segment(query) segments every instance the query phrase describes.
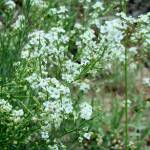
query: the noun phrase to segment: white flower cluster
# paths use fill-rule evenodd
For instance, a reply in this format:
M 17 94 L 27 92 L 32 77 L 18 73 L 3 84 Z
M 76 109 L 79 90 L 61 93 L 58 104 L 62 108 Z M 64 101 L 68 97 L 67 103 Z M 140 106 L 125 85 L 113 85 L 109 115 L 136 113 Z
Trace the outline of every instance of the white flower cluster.
M 86 82 L 74 82 L 75 86 L 78 86 L 79 90 L 85 93 L 87 93 L 90 89 L 90 85 Z
M 86 24 L 88 27 L 92 27 L 90 26 L 93 25 L 97 27 L 99 27 L 101 24 L 102 23 L 100 18 L 104 17 L 101 15 L 104 13 L 105 9 L 103 1 L 99 0 L 95 1 L 96 2 L 89 0 L 83 0 L 80 2 L 84 3 L 83 6 L 83 7 L 88 13 L 83 14 L 86 16 L 83 16 L 89 18 L 87 19 L 86 20 Z
M 79 0 L 80 3 L 91 3 L 91 0 Z
M 60 141 L 54 140 L 54 144 L 52 145 L 50 145 L 48 146 L 49 150 L 61 150 L 59 149 L 63 150 L 66 150 L 66 146 L 62 143 Z
M 57 144 L 53 145 L 50 145 L 49 148 L 51 150 L 59 150 L 59 148 Z
M 43 104 L 45 113 L 46 112 L 52 112 L 53 114 L 56 113 L 58 114 L 59 112 L 61 116 L 61 114 L 67 114 L 72 113 L 73 109 L 72 103 L 70 99 L 65 97 L 64 96 L 61 100 L 61 102 L 59 101 L 45 101 Z M 54 118 L 55 120 L 55 117 Z
M 124 36 L 124 31 L 127 27 L 127 25 L 122 20 L 118 18 L 119 19 L 115 19 L 108 21 L 106 21 L 104 25 L 100 27 L 100 32 L 102 33 L 103 37 L 105 37 L 107 41 L 107 45 L 109 53 L 110 53 L 112 54 L 107 56 L 110 57 L 112 58 L 110 59 L 116 59 L 117 57 L 120 61 L 124 61 L 125 56 L 124 55 L 124 51 L 125 49 L 122 43 L 120 42 L 123 40 Z
M 78 139 L 81 144 L 85 138 L 86 141 L 87 140 L 91 140 L 92 136 L 93 136 L 94 132 L 89 131 L 89 127 L 87 126 L 84 127 L 79 131 L 80 135 Z
M 15 123 L 16 122 L 20 121 L 21 117 L 23 117 L 24 113 L 25 112 L 21 109 L 19 110 L 14 110 L 12 111 L 12 115 L 14 119 Z
M 10 117 L 10 119 L 14 121 L 14 122 L 18 122 L 21 121 L 22 117 L 24 116 L 24 112 L 23 109 L 21 109 L 17 110 L 13 109 L 12 105 L 10 105 L 10 103 L 3 99 L 0 99 L 0 112 L 3 112 L 1 113 L 5 112 L 9 113 Z
M 41 138 L 44 139 L 44 140 L 49 138 L 49 135 L 47 131 L 41 131 Z
M 50 130 L 51 128 L 51 124 L 53 123 L 56 128 L 58 128 L 63 120 L 63 118 L 66 118 L 68 114 L 72 113 L 73 111 L 73 107 L 72 102 L 70 98 L 70 89 L 67 87 L 61 84 L 60 83 L 56 78 L 42 78 L 37 76 L 37 74 L 33 74 L 27 78 L 27 80 L 30 84 L 33 89 L 38 91 L 39 99 L 42 99 L 44 102 L 43 103 L 43 107 L 44 109 L 42 115 L 41 113 L 41 117 L 45 119 L 49 124 L 50 125 L 49 127 L 47 122 L 46 124 L 45 127 L 46 129 L 44 130 Z M 48 97 L 49 100 L 48 101 L 44 101 Z
M 49 10 L 49 14 L 53 16 L 56 16 L 61 19 L 65 19 L 69 17 L 67 13 L 68 11 L 68 9 L 64 6 L 60 6 L 60 7 L 56 9 L 57 8 L 52 8 Z
M 52 126 L 53 126 L 57 129 L 59 128 L 62 122 L 64 117 L 64 113 L 62 111 L 61 103 L 58 101 L 47 101 L 43 103 L 44 109 L 43 113 L 41 115 L 42 119 L 43 117 L 44 126 L 42 130 L 46 131 L 50 131 L 52 130 Z
M 95 9 L 105 10 L 104 9 L 104 7 L 102 2 L 97 1 L 92 7 Z
M 48 94 L 49 98 L 56 100 L 61 98 L 62 96 L 69 97 L 70 95 L 70 89 L 62 84 L 55 78 L 42 78 L 36 74 L 34 72 L 32 75 L 26 78 L 26 79 L 30 84 L 32 88 L 38 91 L 39 98 L 43 93 Z
M 25 16 L 24 15 L 19 15 L 16 21 L 12 26 L 16 31 L 16 29 L 20 29 L 24 26 Z
M 86 133 L 82 133 L 84 134 L 78 138 L 79 142 L 82 143 L 84 139 L 89 140 L 90 140 L 93 134 L 93 132 L 84 132 Z
M 143 84 L 149 87 L 150 87 L 150 78 L 146 77 L 147 78 L 143 78 Z
M 6 0 L 5 3 L 5 4 L 8 8 L 9 9 L 13 10 L 16 6 L 15 2 L 12 0 Z
M 131 38 L 132 42 L 137 43 L 140 41 L 140 48 L 144 50 L 145 51 L 149 51 L 150 41 L 150 29 L 149 25 L 150 21 L 150 13 L 147 13 L 147 14 L 139 16 L 134 22 L 136 24 L 137 24 L 134 30 L 136 31 L 132 33 L 132 37 Z
M 68 98 L 63 97 L 61 101 L 45 101 L 43 104 L 44 110 L 42 114 L 41 115 L 43 119 L 44 117 L 45 130 L 51 130 L 51 126 L 52 124 L 56 127 L 54 128 L 59 128 L 63 120 L 64 119 L 68 117 L 67 115 L 73 112 L 73 106 L 71 100 Z
M 3 111 L 10 112 L 12 109 L 12 105 L 11 105 L 6 101 L 4 99 L 0 99 L 0 109 L 5 110 Z
M 84 102 L 80 104 L 80 116 L 81 118 L 86 120 L 90 120 L 92 116 L 92 106 L 86 102 Z
M 86 132 L 88 133 L 84 133 L 83 137 L 88 140 L 90 140 L 92 135 L 94 134 L 91 132 Z
M 55 27 L 57 28 L 53 28 L 47 33 L 45 33 L 45 32 L 41 30 L 35 31 L 29 35 L 30 40 L 28 44 L 25 47 L 23 52 L 22 53 L 22 58 L 35 58 L 41 56 L 47 57 L 45 56 L 49 55 L 51 58 L 53 57 L 57 59 L 58 59 L 58 55 L 60 59 L 61 58 L 65 57 L 64 56 L 65 49 L 65 45 L 68 41 L 68 37 L 65 33 L 65 31 L 64 29 L 60 27 Z
M 49 133 L 52 132 L 53 126 L 57 129 L 59 128 L 64 119 L 68 119 L 71 113 L 74 116 L 75 111 L 74 110 L 73 103 L 71 97 L 70 89 L 70 85 L 77 84 L 77 82 L 73 83 L 80 74 L 83 65 L 78 63 L 73 60 L 73 56 L 67 54 L 68 50 L 68 44 L 69 38 L 66 34 L 64 29 L 59 27 L 53 27 L 50 31 L 46 33 L 43 30 L 35 31 L 29 35 L 29 42 L 25 46 L 24 50 L 22 52 L 22 58 L 29 62 L 35 60 L 36 67 L 31 75 L 26 78 L 31 87 L 35 91 L 37 100 L 41 100 L 43 104 L 42 108 L 43 110 L 40 115 L 42 121 L 41 133 L 41 137 L 46 140 L 49 138 Z M 90 119 L 92 112 L 92 108 L 89 104 L 85 105 L 85 109 L 81 107 L 81 118 L 88 120 Z M 90 87 L 85 83 L 78 83 L 80 90 L 86 92 Z M 87 39 L 90 33 L 84 36 L 90 43 L 90 39 Z M 56 74 L 52 73 L 56 70 Z M 93 38 L 95 33 L 92 33 Z
M 90 29 L 87 29 L 84 33 L 79 36 L 80 39 L 76 42 L 76 44 L 78 48 L 80 55 L 81 65 L 87 65 L 93 60 L 98 60 L 102 52 L 101 45 L 102 43 L 100 42 L 104 42 L 102 40 L 99 42 L 98 42 L 95 40 L 96 38 L 94 30 L 93 30 L 89 28 Z
M 81 65 L 77 63 L 72 61 L 73 60 L 68 60 L 64 63 L 63 67 L 64 65 L 64 70 L 63 71 L 64 73 L 62 75 L 62 79 L 68 82 L 69 83 L 73 82 L 78 75 L 80 74 L 81 70 Z
M 34 6 L 38 7 L 39 8 L 45 8 L 47 6 L 45 1 L 41 0 L 31 0 L 31 5 Z

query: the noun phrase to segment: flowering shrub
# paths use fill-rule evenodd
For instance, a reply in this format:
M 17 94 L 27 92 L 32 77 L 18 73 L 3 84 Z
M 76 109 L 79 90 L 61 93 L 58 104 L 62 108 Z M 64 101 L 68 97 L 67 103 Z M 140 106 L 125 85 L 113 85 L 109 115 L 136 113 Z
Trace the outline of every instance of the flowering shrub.
M 128 60 L 129 72 L 135 72 L 138 66 L 135 62 L 136 56 L 140 53 L 147 55 L 149 51 L 150 41 L 150 13 L 134 18 L 125 14 L 120 7 L 120 2 L 113 1 L 109 4 L 104 1 L 81 0 L 69 1 L 25 0 L 21 2 L 20 6 L 15 1 L 11 0 L 7 1 L 3 0 L 0 4 L 0 8 L 3 20 L 0 26 L 1 33 L 0 38 L 0 68 L 1 72 L 0 77 L 1 86 L 0 109 L 0 149 L 38 149 L 42 150 L 89 149 L 125 149 L 124 138 L 120 136 L 124 130 L 120 130 L 119 125 L 123 125 L 121 119 L 123 118 L 124 106 L 117 103 L 114 104 L 114 115 L 112 118 L 103 110 L 102 105 L 98 103 L 99 99 L 94 100 L 98 92 L 99 88 L 95 82 L 98 77 L 113 71 L 116 66 L 122 67 L 125 63 L 126 58 L 125 51 L 128 53 L 127 58 Z M 131 139 L 127 146 L 131 149 L 137 149 Z M 143 84 L 149 86 L 149 78 L 143 78 Z M 107 131 L 104 127 L 105 125 L 113 127 Z M 113 9 L 116 8 L 120 9 L 120 13 Z M 128 99 L 129 107 L 133 104 Z M 113 118 L 115 122 L 110 122 Z

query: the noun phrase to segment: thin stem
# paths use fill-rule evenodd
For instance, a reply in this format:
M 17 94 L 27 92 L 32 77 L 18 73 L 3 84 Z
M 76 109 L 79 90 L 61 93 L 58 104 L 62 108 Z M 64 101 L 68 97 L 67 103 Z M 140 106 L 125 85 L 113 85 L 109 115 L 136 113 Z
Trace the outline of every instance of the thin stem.
M 126 44 L 125 46 L 125 63 L 124 68 L 125 82 L 125 149 L 128 150 L 128 54 Z M 125 14 L 127 11 L 127 0 L 122 0 L 121 2 L 122 6 L 122 10 Z
M 127 11 L 127 1 L 129 0 L 121 0 L 121 8 L 124 13 L 128 12 Z
M 124 67 L 125 71 L 124 69 L 125 73 L 125 142 L 126 150 L 128 150 L 128 86 L 127 88 L 128 82 L 128 64 L 127 53 L 127 49 L 125 49 L 125 69 Z
M 41 61 L 41 56 L 39 56 L 38 60 L 39 58 L 39 69 L 41 78 L 42 78 L 42 74 Z

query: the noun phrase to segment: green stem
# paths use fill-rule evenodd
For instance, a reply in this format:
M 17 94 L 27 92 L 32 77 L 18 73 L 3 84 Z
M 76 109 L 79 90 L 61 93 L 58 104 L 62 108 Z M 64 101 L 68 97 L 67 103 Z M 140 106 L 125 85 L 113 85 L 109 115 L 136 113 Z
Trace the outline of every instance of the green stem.
M 39 69 L 41 78 L 42 78 L 42 74 L 41 63 L 41 58 L 39 56 Z
M 127 56 L 128 56 L 126 45 L 125 46 L 125 63 L 124 67 L 125 81 L 125 149 L 128 150 L 128 60 Z M 127 11 L 127 0 L 122 0 L 121 2 L 122 8 L 122 10 L 125 14 Z
M 128 100 L 127 102 L 128 98 L 128 89 L 127 84 L 128 86 L 128 80 L 127 82 L 128 78 L 128 64 L 127 53 L 127 49 L 125 49 L 125 69 L 124 67 L 125 71 L 124 69 L 125 73 L 125 142 L 126 150 L 128 150 Z
M 125 14 L 127 11 L 127 0 L 121 0 L 121 4 L 122 10 Z

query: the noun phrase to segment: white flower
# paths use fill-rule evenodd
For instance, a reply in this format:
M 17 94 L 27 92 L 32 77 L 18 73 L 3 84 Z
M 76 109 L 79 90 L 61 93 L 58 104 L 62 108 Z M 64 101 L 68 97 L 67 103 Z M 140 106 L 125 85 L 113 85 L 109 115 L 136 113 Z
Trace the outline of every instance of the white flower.
M 60 92 L 65 95 L 69 95 L 70 93 L 70 89 L 68 87 L 61 85 L 59 87 Z
M 62 104 L 62 105 L 64 109 L 66 114 L 72 113 L 73 109 L 72 103 L 70 102 L 69 102 Z
M 21 56 L 21 58 L 25 58 L 24 59 L 29 57 L 29 51 L 22 51 Z
M 56 144 L 52 146 L 53 145 L 50 145 L 48 146 L 50 150 L 59 150 L 58 144 L 57 146 Z
M 49 10 L 49 14 L 53 13 L 51 14 L 55 15 L 57 14 L 57 9 L 56 8 L 52 8 Z
M 83 140 L 83 137 L 79 137 L 78 139 L 81 144 Z
M 89 133 L 84 133 L 83 137 L 88 140 L 90 140 L 93 133 L 94 132 L 87 132 Z
M 62 79 L 69 83 L 72 83 L 70 82 L 74 81 L 74 79 L 73 75 L 69 74 L 62 74 Z
M 80 3 L 86 2 L 89 3 L 92 1 L 90 0 L 79 0 Z
M 129 52 L 131 52 L 135 54 L 137 54 L 137 48 L 135 47 L 131 47 L 130 49 L 129 47 Z
M 75 28 L 80 29 L 82 28 L 82 25 L 80 23 L 76 22 L 74 26 Z
M 31 2 L 32 6 L 36 6 L 40 8 L 45 8 L 46 7 L 46 3 L 42 0 L 31 0 Z
M 87 41 L 91 41 L 94 37 L 95 39 L 95 35 L 94 30 L 93 30 L 89 28 L 88 30 L 83 33 L 80 37 L 84 42 L 85 40 L 85 44 Z
M 31 83 L 38 79 L 38 75 L 35 73 L 32 74 L 32 75 L 26 78 L 25 79 L 30 83 Z
M 48 83 L 49 79 L 47 78 L 45 79 L 40 79 L 38 85 L 40 87 L 44 89 L 46 89 L 48 87 Z
M 51 79 L 52 85 L 53 83 L 56 87 L 60 87 L 60 85 L 59 81 L 55 78 L 51 78 Z
M 68 11 L 68 9 L 64 6 L 60 6 L 59 12 L 58 10 L 57 13 L 64 13 Z
M 80 104 L 80 117 L 83 119 L 87 120 L 91 119 L 92 113 L 92 106 L 86 102 L 84 102 Z
M 19 110 L 13 110 L 12 115 L 12 116 L 16 117 L 20 117 L 24 115 L 24 111 L 21 109 Z
M 86 93 L 86 91 L 87 93 L 90 88 L 90 85 L 88 83 L 84 82 L 81 82 L 77 83 L 79 82 L 74 82 L 75 86 L 78 86 L 80 90 Z M 89 81 L 87 80 L 86 80 L 87 82 Z
M 24 24 L 23 23 L 25 19 L 25 16 L 21 15 L 19 15 L 17 20 L 16 21 L 12 26 L 14 29 L 18 29 L 23 27 Z
M 112 42 L 115 42 L 120 43 L 123 38 L 124 38 L 124 34 L 122 30 L 127 28 L 127 26 L 125 22 L 124 22 L 120 19 L 112 19 L 114 20 L 107 21 L 104 23 L 106 24 L 100 27 L 101 33 L 105 34 L 106 35 L 106 39 Z
M 99 9 L 104 10 L 103 3 L 101 2 L 96 2 L 92 7 L 95 9 Z
M 49 138 L 49 135 L 47 131 L 42 131 L 41 134 L 41 138 L 45 140 Z
M 58 99 L 60 98 L 60 93 L 59 89 L 52 87 L 48 87 L 47 90 L 51 97 L 51 98 Z
M 80 83 L 79 87 L 80 85 L 79 89 L 84 92 L 86 92 L 90 89 L 90 85 L 86 83 L 82 82 L 83 83 Z
M 81 68 L 79 67 L 81 67 L 78 63 L 74 62 L 73 61 L 69 59 L 69 60 L 66 61 L 63 66 L 64 68 L 64 73 L 62 75 L 62 79 L 68 82 L 69 84 L 70 82 L 71 84 L 72 80 L 73 82 L 76 77 L 77 76 L 80 74 L 81 70 Z
M 6 6 L 10 9 L 14 9 L 16 6 L 15 2 L 12 0 L 7 0 L 5 3 Z
M 72 113 L 73 109 L 73 108 L 71 100 L 65 97 L 63 97 L 62 100 L 62 108 L 65 112 L 67 114 Z
M 24 115 L 24 111 L 21 109 L 19 110 L 13 110 L 12 113 L 12 118 L 14 121 L 15 122 L 19 122 L 20 121 L 22 116 Z
M 150 78 L 146 77 L 144 78 L 143 79 L 143 84 L 149 86 L 150 88 Z
M 131 17 L 133 16 L 128 16 L 123 12 L 119 13 L 117 13 L 116 16 L 118 16 L 122 18 L 124 20 L 132 24 L 135 22 L 135 18 Z
M 140 22 L 149 23 L 150 21 L 149 19 L 150 13 L 145 14 L 147 15 L 141 15 L 139 16 L 137 21 Z
M 64 12 L 65 13 L 69 11 L 68 10 L 65 6 L 60 6 L 59 9 L 53 8 L 52 7 L 49 11 L 49 14 L 55 15 L 58 14 L 63 14 L 63 15 L 59 15 L 63 17 L 64 17 Z
M 51 102 L 50 101 L 46 101 L 43 103 L 44 109 L 44 111 L 47 111 L 45 112 L 50 111 L 51 106 L 50 108 L 51 104 Z
M 10 112 L 12 109 L 12 105 L 11 105 L 6 101 L 4 99 L 0 99 L 0 109 L 2 109 L 8 112 Z

